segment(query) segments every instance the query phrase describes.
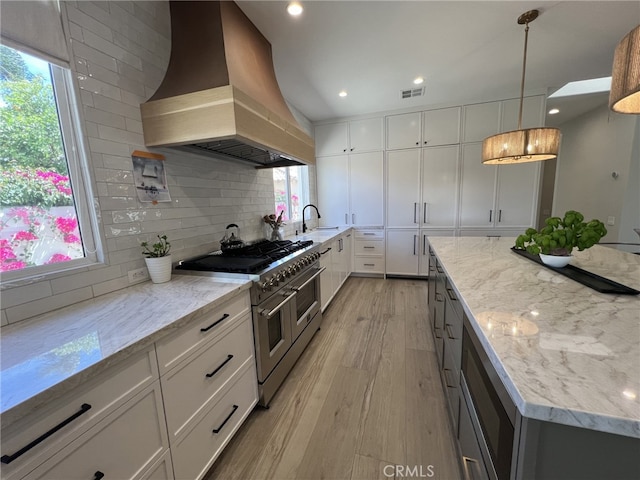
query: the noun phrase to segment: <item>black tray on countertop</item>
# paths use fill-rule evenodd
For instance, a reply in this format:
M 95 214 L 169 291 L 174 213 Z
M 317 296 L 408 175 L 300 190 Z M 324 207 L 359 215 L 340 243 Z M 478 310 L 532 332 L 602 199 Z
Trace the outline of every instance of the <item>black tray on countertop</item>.
M 531 254 L 524 250 L 521 250 L 511 247 L 513 252 L 541 265 L 549 269 L 591 288 L 601 293 L 624 294 L 629 295 L 636 295 L 640 293 L 639 291 L 598 275 L 584 270 L 580 268 L 570 265 L 561 268 L 557 268 L 546 265 L 540 259 L 538 255 Z

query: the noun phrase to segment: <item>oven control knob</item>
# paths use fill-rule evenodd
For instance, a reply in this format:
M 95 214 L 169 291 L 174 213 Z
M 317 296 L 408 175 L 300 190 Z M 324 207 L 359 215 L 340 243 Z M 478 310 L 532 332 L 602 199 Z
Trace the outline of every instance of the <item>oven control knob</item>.
M 270 280 L 269 283 L 270 286 L 277 286 L 278 284 L 278 280 L 275 274 L 274 274 Z
M 290 277 L 295 273 L 292 266 L 290 266 L 285 272 L 286 277 Z
M 269 282 L 265 281 L 260 284 L 261 290 L 264 292 L 271 289 Z
M 301 269 L 301 263 L 302 262 L 298 261 L 294 264 L 294 268 L 296 272 L 300 271 Z
M 285 273 L 284 271 L 280 271 L 277 275 L 277 281 L 280 282 L 284 281 L 286 277 L 285 278 Z

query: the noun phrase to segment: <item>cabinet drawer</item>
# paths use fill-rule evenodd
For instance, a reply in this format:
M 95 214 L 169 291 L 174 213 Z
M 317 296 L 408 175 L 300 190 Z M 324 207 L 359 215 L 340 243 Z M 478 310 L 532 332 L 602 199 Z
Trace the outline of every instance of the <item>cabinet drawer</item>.
M 190 424 L 192 428 L 171 448 L 175 475 L 175 479 L 199 479 L 205 474 L 257 402 L 258 394 L 255 368 L 253 364 L 249 364 L 246 369 L 242 371 L 236 376 L 238 380 L 220 398 L 202 418 Z
M 169 436 L 172 443 L 187 426 L 188 422 L 202 410 L 206 408 L 208 404 L 245 362 L 249 361 L 253 362 L 254 354 L 253 328 L 250 314 L 246 314 L 234 322 L 232 330 L 212 344 L 207 346 L 161 378 Z
M 376 257 L 356 256 L 354 259 L 354 271 L 360 273 L 384 273 L 385 266 L 384 257 L 380 256 Z
M 63 427 L 9 463 L 2 463 L 2 478 L 19 478 L 53 455 L 79 435 L 85 432 L 126 401 L 133 395 L 149 385 L 158 378 L 157 363 L 154 350 L 150 349 L 139 353 L 93 378 L 59 398 L 52 401 L 46 406 L 2 429 L 2 455 L 11 456 L 48 432 L 64 423 Z
M 167 451 L 168 445 L 162 410 L 162 400 L 158 381 L 153 385 L 136 396 L 87 432 L 79 437 L 53 457 L 28 475 L 24 480 L 50 480 L 54 479 L 75 480 L 89 480 L 98 477 L 98 472 L 102 472 L 105 479 L 116 479 L 121 480 L 138 478 L 154 464 Z
M 380 240 L 371 240 L 357 239 L 355 243 L 355 255 L 384 255 L 384 242 Z
M 160 375 L 166 372 L 207 342 L 212 341 L 227 332 L 235 319 L 249 311 L 250 307 L 249 293 L 245 292 L 228 301 L 214 310 L 195 319 L 179 331 L 156 342 L 156 346 Z
M 384 230 L 355 230 L 355 237 L 357 241 L 357 239 L 376 240 L 384 240 Z
M 157 462 L 144 474 L 142 476 L 139 480 L 174 480 L 173 473 L 173 468 L 171 460 L 171 455 L 168 449 Z

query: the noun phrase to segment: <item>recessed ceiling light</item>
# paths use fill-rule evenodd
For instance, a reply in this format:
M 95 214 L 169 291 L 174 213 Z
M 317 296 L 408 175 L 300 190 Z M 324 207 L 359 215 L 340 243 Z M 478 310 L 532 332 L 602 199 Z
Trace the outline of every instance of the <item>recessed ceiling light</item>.
M 423 83 L 424 82 L 424 78 L 422 77 L 416 77 L 413 82 L 414 84 L 418 85 Z
M 343 90 L 344 91 L 340 91 L 338 95 L 341 97 L 345 97 L 347 96 L 347 92 Z
M 554 115 L 560 112 L 561 111 L 557 108 L 553 108 L 548 111 L 549 116 L 550 115 Z
M 290 15 L 294 16 L 298 16 L 303 12 L 303 8 L 301 4 L 298 2 L 293 1 L 295 2 L 290 2 L 288 6 L 287 7 L 287 11 Z

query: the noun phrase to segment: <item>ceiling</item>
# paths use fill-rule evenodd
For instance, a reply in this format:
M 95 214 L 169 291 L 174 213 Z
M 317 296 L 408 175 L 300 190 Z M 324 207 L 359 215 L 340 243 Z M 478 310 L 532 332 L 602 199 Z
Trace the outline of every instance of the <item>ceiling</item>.
M 443 1 L 301 1 L 304 11 L 300 17 L 290 17 L 286 11 L 287 1 L 237 1 L 238 5 L 271 43 L 275 68 L 281 90 L 287 100 L 312 122 L 392 110 L 417 109 L 424 106 L 444 106 L 519 97 L 524 43 L 524 25 L 517 25 L 517 18 L 528 9 L 539 9 L 540 15 L 530 26 L 527 59 L 525 94 L 551 93 L 570 81 L 610 76 L 614 50 L 619 40 L 640 22 L 640 1 Z M 548 107 L 559 105 L 560 114 L 547 117 L 546 125 L 556 126 L 573 117 L 606 103 L 609 94 L 600 94 L 548 101 Z M 401 99 L 400 91 L 415 88 L 412 82 L 416 76 L 425 77 L 425 94 L 421 97 Z M 348 92 L 348 97 L 338 97 L 340 89 Z

